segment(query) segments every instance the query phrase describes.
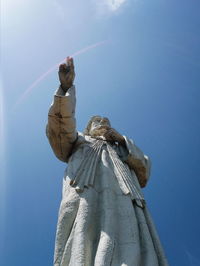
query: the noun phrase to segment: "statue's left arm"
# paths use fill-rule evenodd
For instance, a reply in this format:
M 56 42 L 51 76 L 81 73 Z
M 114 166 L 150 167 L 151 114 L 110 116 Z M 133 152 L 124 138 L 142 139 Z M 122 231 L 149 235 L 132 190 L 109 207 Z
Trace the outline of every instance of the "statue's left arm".
M 124 136 L 124 138 L 125 142 L 124 142 L 126 149 L 128 152 L 126 155 L 124 160 L 128 165 L 130 169 L 133 169 L 138 179 L 139 183 L 141 187 L 145 187 L 149 178 L 150 174 L 151 166 L 151 162 L 148 156 L 144 155 L 142 151 L 135 145 L 133 141 Z
M 133 170 L 134 170 L 135 173 L 138 179 L 139 183 L 141 187 L 145 187 L 150 175 L 150 171 L 151 165 L 150 159 L 145 155 L 143 153 L 133 142 L 134 141 L 130 140 L 125 136 L 123 136 L 113 128 L 110 128 L 104 135 L 105 138 L 109 141 L 119 142 L 118 143 L 119 153 L 122 161 L 123 161 L 128 164 L 129 168 Z

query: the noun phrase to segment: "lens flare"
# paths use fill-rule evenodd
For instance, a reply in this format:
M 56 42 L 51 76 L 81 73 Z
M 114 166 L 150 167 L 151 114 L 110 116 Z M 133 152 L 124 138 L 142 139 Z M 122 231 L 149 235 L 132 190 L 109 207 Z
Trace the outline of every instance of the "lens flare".
M 23 93 L 19 98 L 15 104 L 13 108 L 14 109 L 23 101 L 32 90 L 35 87 L 46 77 L 52 72 L 56 69 L 58 68 L 61 63 L 65 62 L 66 58 L 64 58 L 64 59 L 55 65 L 53 66 L 48 70 L 44 73 L 31 84 Z M 96 43 L 92 45 L 86 47 L 70 55 L 70 57 L 74 57 L 73 58 L 88 51 L 106 43 L 107 41 L 102 41 L 97 43 Z

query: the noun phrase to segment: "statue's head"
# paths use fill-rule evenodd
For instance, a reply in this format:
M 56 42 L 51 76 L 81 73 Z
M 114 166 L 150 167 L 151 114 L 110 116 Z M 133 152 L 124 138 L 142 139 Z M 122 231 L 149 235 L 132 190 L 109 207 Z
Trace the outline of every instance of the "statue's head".
M 89 121 L 85 130 L 84 131 L 84 135 L 97 136 L 103 135 L 111 126 L 110 122 L 108 118 L 99 116 L 97 115 L 98 116 L 93 116 Z

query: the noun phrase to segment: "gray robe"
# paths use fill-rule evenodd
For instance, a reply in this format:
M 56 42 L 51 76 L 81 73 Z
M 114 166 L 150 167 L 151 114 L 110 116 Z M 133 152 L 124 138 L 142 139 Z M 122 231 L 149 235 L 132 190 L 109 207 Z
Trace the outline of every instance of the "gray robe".
M 100 137 L 97 139 L 80 133 L 76 131 L 75 111 L 75 88 L 73 85 L 65 95 L 61 88 L 58 89 L 48 115 L 47 135 L 52 148 L 56 156 L 61 160 L 69 164 L 64 174 L 62 199 L 60 207 L 57 228 L 54 259 L 54 266 L 122 266 L 164 266 L 168 265 L 158 236 L 152 220 L 147 208 L 141 188 L 145 186 L 150 174 L 150 161 L 132 141 L 125 137 L 126 147 L 123 147 L 115 143 L 111 144 Z

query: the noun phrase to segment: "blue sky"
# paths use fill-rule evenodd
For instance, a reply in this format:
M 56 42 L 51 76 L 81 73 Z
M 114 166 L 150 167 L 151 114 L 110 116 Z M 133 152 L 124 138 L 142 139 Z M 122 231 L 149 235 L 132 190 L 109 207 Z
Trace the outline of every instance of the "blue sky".
M 104 41 L 105 43 L 74 57 L 76 71 L 77 105 L 77 129 L 82 132 L 90 116 L 98 114 L 108 116 L 114 128 L 133 139 L 136 143 L 151 159 L 153 164 L 151 177 L 148 186 L 144 189 L 144 193 L 169 261 L 171 266 L 200 266 L 199 226 L 200 222 L 199 201 L 199 147 L 200 127 L 199 123 L 200 45 L 200 2 L 196 0 L 121 0 L 115 1 L 99 0 L 42 0 L 1 0 L 1 55 L 0 132 L 0 154 L 1 164 L 0 197 L 1 217 L 0 222 L 1 240 L 0 264 L 4 266 L 45 266 L 52 265 L 57 215 L 61 197 L 62 177 L 66 165 L 56 159 L 51 150 L 45 135 L 45 131 L 48 109 L 58 84 L 57 71 L 53 71 L 41 81 L 21 100 L 21 95 L 43 74 L 65 57 L 91 45 Z

